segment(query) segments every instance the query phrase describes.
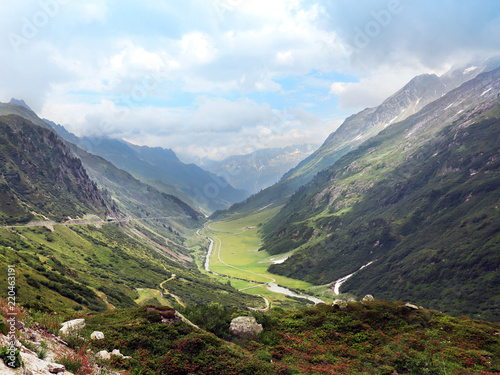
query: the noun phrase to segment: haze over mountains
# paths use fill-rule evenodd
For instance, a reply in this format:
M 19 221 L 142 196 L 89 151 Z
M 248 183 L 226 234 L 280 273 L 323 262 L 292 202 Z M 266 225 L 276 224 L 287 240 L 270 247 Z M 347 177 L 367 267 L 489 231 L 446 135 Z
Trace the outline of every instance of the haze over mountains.
M 257 212 L 281 208 L 259 226 L 263 249 L 270 254 L 285 254 L 284 261 L 270 266 L 270 272 L 319 284 L 327 284 L 370 264 L 344 284 L 341 291 L 357 294 L 374 293 L 386 299 L 407 299 L 440 308 L 439 299 L 454 294 L 450 281 L 467 290 L 452 307 L 446 305 L 443 310 L 493 320 L 498 318 L 498 239 L 499 168 L 498 163 L 500 70 L 495 59 L 456 68 L 442 76 L 424 75 L 416 77 L 380 105 L 351 116 L 313 153 L 311 146 L 295 146 L 285 149 L 263 150 L 247 156 L 235 156 L 210 167 L 225 171 L 221 178 L 195 165 L 182 163 L 170 149 L 143 147 L 110 138 L 79 138 L 47 120 L 40 120 L 22 100 L 0 105 L 3 130 L 2 146 L 2 221 L 9 225 L 48 218 L 58 222 L 87 215 L 120 218 L 159 218 L 142 227 L 124 227 L 125 231 L 161 251 L 172 261 L 194 267 L 194 256 L 183 244 L 204 221 L 204 215 L 218 209 L 211 220 L 242 218 Z M 224 211 L 220 210 L 245 198 L 244 186 L 254 191 L 275 179 L 278 169 L 299 163 L 275 184 Z M 298 157 L 311 152 L 310 156 L 299 162 Z
M 241 190 L 245 190 L 252 194 L 256 193 L 276 183 L 287 172 L 312 153 L 319 145 L 304 144 L 306 145 L 295 145 L 282 148 L 268 149 L 261 149 L 246 155 L 237 155 L 228 157 L 221 161 L 214 161 L 208 160 L 202 161 L 201 165 L 207 170 L 224 178 L 234 187 Z
M 452 68 L 446 73 L 440 77 L 433 75 L 426 74 L 416 77 L 401 89 L 383 102 L 380 106 L 366 109 L 347 118 L 341 126 L 327 138 L 321 147 L 285 174 L 278 183 L 251 197 L 243 205 L 236 205 L 231 208 L 230 212 L 244 211 L 248 208 L 254 209 L 271 204 L 284 203 L 288 197 L 300 187 L 312 179 L 318 172 L 332 164 L 341 157 L 381 131 L 390 125 L 403 120 L 421 109 L 428 104 L 467 81 L 475 77 L 482 72 L 491 70 L 500 65 L 500 58 L 490 58 L 484 61 L 477 61 L 473 63 Z

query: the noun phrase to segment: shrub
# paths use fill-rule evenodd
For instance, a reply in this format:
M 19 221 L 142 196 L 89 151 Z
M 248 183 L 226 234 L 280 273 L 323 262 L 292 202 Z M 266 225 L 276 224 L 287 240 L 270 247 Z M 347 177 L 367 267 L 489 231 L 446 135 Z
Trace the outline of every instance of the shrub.
M 60 355 L 56 357 L 56 361 L 61 364 L 65 366 L 66 370 L 70 371 L 76 375 L 88 375 L 92 374 L 93 370 L 93 365 L 90 358 L 86 353 L 86 348 L 87 347 L 83 346 L 75 353 Z
M 3 360 L 6 365 L 12 367 L 11 365 L 12 363 L 10 357 L 9 359 L 10 354 L 10 350 L 8 346 L 4 346 L 0 348 L 0 356 Z M 23 365 L 23 362 L 20 353 L 20 349 L 16 347 L 14 357 L 15 357 L 14 362 L 14 368 L 17 368 Z

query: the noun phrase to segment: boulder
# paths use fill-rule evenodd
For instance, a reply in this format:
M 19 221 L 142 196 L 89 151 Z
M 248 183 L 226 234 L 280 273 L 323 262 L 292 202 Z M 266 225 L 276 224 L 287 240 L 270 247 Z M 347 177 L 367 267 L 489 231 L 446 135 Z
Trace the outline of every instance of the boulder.
M 366 296 L 362 298 L 361 302 L 363 303 L 367 302 L 371 302 L 375 300 L 373 296 L 371 295 L 366 295 Z
M 49 363 L 47 366 L 47 371 L 54 374 L 60 373 L 64 373 L 65 371 L 65 366 L 60 364 L 53 363 Z
M 409 303 L 405 303 L 404 307 L 406 307 L 414 310 L 418 310 L 420 308 L 415 305 Z
M 119 349 L 114 349 L 111 353 L 111 355 L 120 356 L 118 357 L 123 357 L 123 355 L 120 351 Z
M 111 358 L 111 354 L 105 350 L 103 350 L 96 353 L 96 357 L 97 359 L 106 360 L 110 360 Z
M 231 321 L 229 330 L 233 335 L 242 337 L 255 336 L 263 331 L 262 325 L 257 323 L 255 317 L 251 316 L 242 316 L 236 318 Z
M 62 323 L 62 328 L 58 332 L 62 335 L 69 336 L 74 335 L 79 331 L 85 327 L 85 320 L 83 319 L 77 319 L 73 320 Z
M 90 335 L 92 336 L 90 336 L 92 340 L 100 340 L 104 339 L 104 333 L 100 331 L 95 331 Z

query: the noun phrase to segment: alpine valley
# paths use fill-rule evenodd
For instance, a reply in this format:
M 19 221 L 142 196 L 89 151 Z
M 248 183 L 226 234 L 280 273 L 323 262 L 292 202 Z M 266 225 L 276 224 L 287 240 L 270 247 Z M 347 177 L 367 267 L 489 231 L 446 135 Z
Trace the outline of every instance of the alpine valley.
M 78 137 L 52 121 L 41 119 L 22 100 L 0 103 L 0 290 L 9 290 L 8 278 L 15 271 L 15 309 L 18 319 L 17 368 L 24 360 L 24 371 L 47 374 L 56 371 L 38 369 L 56 362 L 75 374 L 483 374 L 500 373 L 500 70 L 497 59 L 454 68 L 444 75 L 419 75 L 381 104 L 350 116 L 318 149 L 309 144 L 257 151 L 249 155 L 232 156 L 220 162 L 204 161 L 203 167 L 183 163 L 171 149 L 140 146 L 108 137 Z M 0 358 L 7 358 L 8 321 L 0 320 Z M 61 331 L 60 323 L 79 318 L 72 331 Z M 0 298 L 0 308 L 6 319 L 11 305 Z M 22 373 L 7 367 L 0 364 L 1 374 Z M 228 177 L 235 166 L 239 173 Z

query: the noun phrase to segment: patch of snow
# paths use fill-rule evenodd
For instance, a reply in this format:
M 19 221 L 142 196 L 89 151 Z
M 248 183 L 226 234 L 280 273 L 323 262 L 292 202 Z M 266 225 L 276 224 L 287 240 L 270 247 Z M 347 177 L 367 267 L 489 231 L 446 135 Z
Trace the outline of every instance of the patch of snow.
M 464 75 L 469 73 L 477 69 L 477 67 L 476 66 L 472 66 L 464 70 L 463 75 L 464 73 Z
M 452 103 L 446 107 L 445 110 L 447 110 L 456 104 L 457 103 Z
M 270 259 L 273 264 L 281 264 L 285 262 L 289 257 L 290 256 L 287 256 L 281 259 L 275 260 L 274 259 L 276 258 L 272 258 Z
M 385 128 L 394 122 L 398 117 L 397 115 L 396 117 L 395 117 L 388 123 L 384 125 L 384 129 Z
M 488 89 L 481 94 L 480 96 L 482 96 L 486 94 L 487 93 L 493 89 L 491 88 Z

